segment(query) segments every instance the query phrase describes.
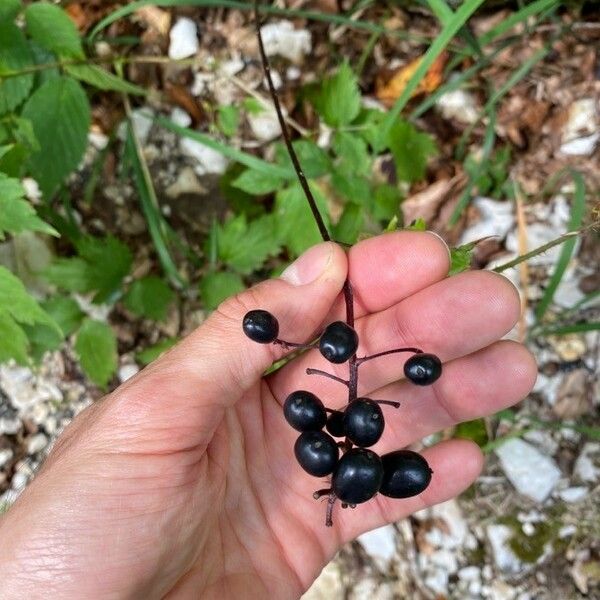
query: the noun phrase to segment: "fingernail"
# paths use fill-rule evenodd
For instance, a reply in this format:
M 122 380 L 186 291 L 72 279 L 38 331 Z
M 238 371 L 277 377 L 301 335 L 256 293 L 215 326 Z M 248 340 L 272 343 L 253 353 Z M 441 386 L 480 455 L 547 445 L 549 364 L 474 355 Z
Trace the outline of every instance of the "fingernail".
M 447 251 L 449 257 L 451 260 L 451 252 L 449 247 L 445 240 L 442 237 L 442 236 L 435 232 L 430 230 L 426 230 L 426 233 L 428 233 L 434 236 L 440 240 L 445 247 Z
M 310 249 L 300 256 L 297 260 L 287 267 L 280 277 L 285 281 L 295 286 L 299 286 L 308 284 L 319 278 L 327 269 L 332 260 L 333 252 L 333 245 L 329 243 L 325 244 L 320 244 Z

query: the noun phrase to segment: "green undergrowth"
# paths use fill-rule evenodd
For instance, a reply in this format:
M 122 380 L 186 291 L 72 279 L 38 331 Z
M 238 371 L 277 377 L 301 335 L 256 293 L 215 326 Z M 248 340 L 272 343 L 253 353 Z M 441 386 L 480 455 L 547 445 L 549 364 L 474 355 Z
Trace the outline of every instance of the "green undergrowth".
M 248 9 L 250 4 L 229 0 L 132 2 L 108 15 L 84 38 L 59 6 L 43 2 L 22 4 L 17 0 L 5 0 L 0 3 L 0 244 L 12 251 L 33 239 L 40 250 L 34 267 L 26 273 L 20 261 L 0 261 L 0 359 L 32 364 L 70 338 L 84 373 L 101 388 L 111 385 L 118 363 L 119 345 L 113 324 L 117 315 L 153 322 L 165 321 L 171 311 L 198 298 L 202 307 L 210 312 L 225 298 L 266 277 L 277 276 L 287 264 L 320 239 L 283 142 L 276 139 L 266 153 L 273 160 L 240 149 L 237 140 L 248 118 L 270 108 L 250 95 L 233 105 L 208 107 L 209 123 L 202 130 L 182 127 L 163 114 L 154 116 L 154 125 L 205 145 L 229 158 L 230 164 L 219 185 L 229 207 L 225 219 L 215 219 L 205 237 L 191 244 L 183 240 L 164 213 L 144 151 L 132 125 L 132 104 L 142 104 L 147 91 L 125 80 L 126 64 L 137 62 L 135 40 L 103 38 L 119 53 L 108 59 L 94 55 L 93 46 L 111 24 L 145 5 L 213 7 Z M 407 192 L 427 181 L 429 167 L 440 153 L 435 138 L 424 129 L 420 120 L 443 93 L 469 85 L 515 37 L 517 25 L 558 24 L 559 1 L 539 0 L 524 5 L 479 38 L 466 26 L 482 0 L 468 0 L 456 7 L 439 0 L 424 3 L 438 22 L 437 35 L 426 40 L 355 17 L 355 11 L 369 8 L 374 2 L 361 2 L 345 14 L 331 15 L 266 6 L 261 9 L 269 14 L 323 21 L 371 33 L 373 44 L 382 36 L 407 37 L 423 45 L 423 60 L 390 111 L 385 111 L 363 105 L 360 76 L 367 54 L 355 64 L 346 59 L 316 82 L 299 89 L 296 108 L 309 107 L 329 136 L 324 143 L 312 131 L 292 142 L 333 239 L 348 245 L 366 237 L 401 228 L 425 230 L 426 222 L 403 223 L 401 204 Z M 461 163 L 469 181 L 452 220 L 458 218 L 476 192 L 511 202 L 511 148 L 496 142 L 493 126 L 498 105 L 507 92 L 548 54 L 550 43 L 516 71 L 500 89 L 491 88 L 479 118 L 486 132 L 479 140 L 472 129 L 466 132 L 453 158 Z M 117 231 L 102 235 L 76 211 L 79 201 L 90 206 L 101 179 L 103 162 L 109 149 L 120 157 L 119 178 L 132 182 L 154 254 L 151 272 L 136 276 L 136 249 Z M 122 105 L 126 116 L 123 142 L 113 132 L 106 149 L 96 154 L 82 198 L 71 196 L 69 177 L 84 161 L 91 118 L 91 97 L 110 93 Z M 574 238 L 564 238 L 562 252 L 536 313 L 535 335 L 560 334 L 560 327 L 580 327 L 577 305 L 564 314 L 554 310 L 553 297 L 574 251 Z M 408 105 L 411 94 L 443 51 L 451 53 L 442 85 L 433 93 Z M 584 225 L 585 182 L 576 172 L 570 229 L 575 235 Z M 140 364 L 148 364 L 177 341 L 175 336 L 131 348 Z M 475 243 L 453 248 L 451 275 L 470 268 Z M 470 423 L 457 434 L 488 444 L 479 423 Z M 474 143 L 482 146 L 480 154 L 464 150 Z M 30 178 L 38 182 L 39 195 L 31 191 Z M 392 177 L 382 175 L 381 161 Z

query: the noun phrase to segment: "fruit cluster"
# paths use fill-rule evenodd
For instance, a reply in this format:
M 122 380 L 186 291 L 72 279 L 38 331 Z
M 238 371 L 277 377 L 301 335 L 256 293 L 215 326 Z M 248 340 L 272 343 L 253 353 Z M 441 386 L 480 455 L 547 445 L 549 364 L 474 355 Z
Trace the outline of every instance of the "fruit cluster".
M 430 483 L 432 472 L 422 455 L 408 450 L 399 450 L 380 456 L 368 448 L 379 441 L 385 429 L 385 420 L 381 405 L 388 405 L 398 409 L 398 402 L 357 397 L 358 367 L 368 360 L 399 352 L 413 352 L 412 356 L 404 363 L 404 373 L 407 379 L 418 385 L 430 385 L 440 377 L 442 370 L 441 362 L 436 355 L 423 353 L 419 348 L 399 348 L 360 358 L 356 356 L 359 340 L 355 328 L 342 321 L 336 321 L 327 326 L 316 342 L 307 345 L 283 341 L 279 337 L 279 325 L 275 316 L 264 310 L 253 310 L 244 315 L 243 332 L 252 340 L 259 343 L 273 343 L 288 348 L 310 348 L 318 346 L 320 352 L 329 362 L 340 364 L 349 361 L 350 376 L 348 381 L 318 369 L 307 369 L 307 373 L 325 376 L 347 386 L 349 391 L 347 405 L 341 410 L 328 409 L 315 394 L 305 390 L 294 391 L 286 399 L 283 408 L 284 417 L 290 426 L 300 432 L 294 447 L 295 456 L 302 469 L 316 477 L 332 476 L 330 487 L 316 491 L 314 497 L 328 496 L 326 525 L 331 527 L 333 506 L 339 498 L 342 508 L 353 507 L 372 498 L 378 493 L 393 498 L 406 498 L 422 493 Z

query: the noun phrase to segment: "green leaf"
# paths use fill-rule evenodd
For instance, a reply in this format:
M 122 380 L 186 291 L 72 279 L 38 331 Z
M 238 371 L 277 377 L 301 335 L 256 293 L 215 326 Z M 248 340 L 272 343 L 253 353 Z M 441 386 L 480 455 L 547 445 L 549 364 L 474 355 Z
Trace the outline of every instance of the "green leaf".
M 69 291 L 84 293 L 95 291 L 94 303 L 99 303 L 111 301 L 121 285 L 123 278 L 130 272 L 132 261 L 132 254 L 126 245 L 112 236 L 105 238 L 96 238 L 90 236 L 79 239 L 76 246 L 80 257 L 56 259 L 45 273 L 46 278 L 60 288 Z
M 374 189 L 374 201 L 372 209 L 373 217 L 379 221 L 388 221 L 398 214 L 400 205 L 402 198 L 400 191 L 397 187 L 387 184 L 381 184 Z
M 281 188 L 284 182 L 282 178 L 253 169 L 246 169 L 232 182 L 232 186 L 252 195 L 262 195 L 270 193 Z
M 240 110 L 236 106 L 230 105 L 225 105 L 217 107 L 217 126 L 224 135 L 228 137 L 235 135 L 239 126 L 240 120 Z
M 449 275 L 454 275 L 469 269 L 471 265 L 473 251 L 479 240 L 478 240 L 451 249 L 451 264 L 449 272 Z
M 207 273 L 201 280 L 199 286 L 200 294 L 204 307 L 209 310 L 214 310 L 224 300 L 244 290 L 245 286 L 240 276 L 235 273 L 226 271 L 222 272 L 215 272 Z
M 379 154 L 387 148 L 387 139 L 381 138 L 380 131 L 386 114 L 382 111 L 377 109 L 367 109 L 363 108 L 355 124 L 360 127 L 358 132 L 371 147 L 376 154 Z
M 349 203 L 346 206 L 339 221 L 334 228 L 334 236 L 335 240 L 349 244 L 354 244 L 357 240 L 359 234 L 361 230 L 364 218 L 364 208 L 356 204 Z
M 22 282 L 14 275 L 4 267 L 0 265 L 0 310 L 6 313 L 16 321 L 23 324 L 31 325 L 35 323 L 44 323 L 57 329 L 57 325 L 53 320 L 27 292 Z
M 42 308 L 48 313 L 57 324 L 65 337 L 71 335 L 80 325 L 84 317 L 84 314 L 79 307 L 78 303 L 71 297 L 56 295 L 41 303 Z
M 372 198 L 371 188 L 369 180 L 362 176 L 347 172 L 343 172 L 335 171 L 331 177 L 331 183 L 336 192 L 350 202 L 367 206 L 370 202 Z
M 428 159 L 438 152 L 433 138 L 427 134 L 420 132 L 409 122 L 398 120 L 390 131 L 389 146 L 394 157 L 398 178 L 403 181 L 412 182 L 422 180 L 425 174 Z
M 32 73 L 2 78 L 2 74 L 21 70 L 33 64 L 33 58 L 26 39 L 20 29 L 11 22 L 4 22 L 0 21 L 0 115 L 13 110 L 24 101 L 30 92 L 33 85 L 34 78 Z
M 0 363 L 8 360 L 12 358 L 22 365 L 28 363 L 28 349 L 29 345 L 27 337 L 25 333 L 6 310 L 0 310 Z
M 330 171 L 332 167 L 332 162 L 326 151 L 321 148 L 311 140 L 295 140 L 292 144 L 306 178 L 315 179 L 324 175 Z M 275 150 L 276 162 L 287 168 L 293 173 L 293 165 L 287 149 L 284 144 L 277 144 Z
M 55 53 L 60 57 L 85 59 L 80 37 L 74 23 L 64 11 L 57 6 L 43 2 L 38 2 L 29 5 L 25 11 L 27 31 L 32 38 L 43 47 Z
M 321 237 L 303 191 L 299 184 L 295 183 L 289 187 L 279 192 L 276 197 L 274 213 L 276 217 L 277 229 L 281 242 L 285 244 L 292 255 L 297 256 L 309 247 L 321 241 Z M 330 221 L 326 200 L 317 185 L 311 185 L 311 189 L 320 212 L 327 227 Z
M 55 350 L 59 348 L 64 338 L 62 334 L 47 325 L 39 324 L 22 326 L 29 342 L 29 354 L 37 364 L 40 362 L 46 352 Z
M 454 437 L 460 439 L 465 439 L 470 440 L 482 447 L 488 442 L 488 437 L 487 430 L 484 419 L 478 419 L 461 423 L 457 426 L 454 433 Z
M 332 146 L 338 157 L 338 164 L 337 169 L 346 173 L 356 175 L 367 175 L 371 169 L 371 158 L 369 154 L 366 142 L 360 137 L 354 134 L 347 132 L 337 132 L 334 136 Z
M 34 174 L 44 195 L 49 198 L 68 174 L 78 166 L 87 145 L 87 136 L 90 123 L 90 106 L 86 95 L 79 83 L 66 76 L 48 81 L 38 88 L 23 107 L 22 116 L 32 121 L 35 136 L 39 143 L 40 150 L 31 154 L 27 161 L 30 172 Z
M 78 355 L 82 369 L 89 378 L 100 387 L 105 388 L 116 370 L 118 364 L 117 347 L 117 342 L 113 331 L 108 324 L 94 320 L 86 319 L 79 330 L 75 344 L 75 350 Z
M 67 65 L 64 70 L 77 79 L 78 79 L 101 90 L 114 91 L 135 95 L 146 95 L 146 91 L 142 88 L 123 79 L 101 67 L 94 65 Z
M 11 20 L 13 20 L 20 10 L 21 8 L 21 4 L 20 0 L 0 0 L 0 23 Z
M 166 316 L 168 307 L 174 299 L 174 294 L 170 287 L 161 279 L 155 276 L 147 276 L 134 282 L 124 297 L 123 300 L 125 307 L 136 315 L 159 321 L 163 320 Z
M 360 110 L 361 95 L 356 77 L 350 66 L 345 61 L 333 77 L 326 79 L 318 98 L 316 108 L 327 124 L 333 127 L 337 127 L 350 124 L 358 115 Z
M 25 192 L 19 181 L 19 180 L 7 177 L 2 173 L 0 173 L 0 240 L 4 240 L 4 232 L 15 234 L 25 231 L 36 231 L 58 236 L 56 230 L 39 218 L 30 203 L 24 198 Z
M 265 215 L 247 223 L 243 214 L 229 220 L 218 232 L 218 253 L 221 260 L 234 270 L 244 274 L 248 274 L 262 266 L 267 258 L 278 253 L 280 246 L 276 232 L 276 225 L 275 218 L 271 215 Z
M 135 354 L 137 362 L 145 366 L 149 364 L 161 356 L 165 352 L 177 344 L 179 340 L 176 338 L 166 338 L 147 348 Z
M 427 226 L 425 221 L 423 218 L 419 217 L 409 224 L 405 229 L 411 231 L 425 231 L 427 230 Z

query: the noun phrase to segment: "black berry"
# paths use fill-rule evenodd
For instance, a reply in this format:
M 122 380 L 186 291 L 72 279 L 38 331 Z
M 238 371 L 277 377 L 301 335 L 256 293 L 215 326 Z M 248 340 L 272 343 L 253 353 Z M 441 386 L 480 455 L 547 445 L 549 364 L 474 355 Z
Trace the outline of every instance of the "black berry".
M 340 321 L 336 321 L 327 326 L 320 338 L 319 347 L 321 354 L 329 361 L 333 363 L 340 364 L 346 362 L 357 350 L 359 341 L 358 336 L 355 330 L 344 322 Z
M 383 475 L 383 467 L 380 458 L 372 451 L 361 448 L 354 448 L 343 455 L 332 477 L 332 489 L 334 493 L 343 503 L 356 504 L 367 501 L 377 493 L 380 487 Z
M 309 431 L 301 434 L 297 440 L 294 447 L 294 451 L 296 458 L 300 465 L 305 471 L 314 476 L 319 477 L 331 474 L 334 470 L 338 462 L 339 453 L 339 449 L 333 438 L 327 434 L 321 431 Z
M 383 468 L 383 479 L 379 490 L 381 494 L 394 498 L 408 498 L 419 494 L 427 488 L 431 480 L 432 472 L 427 462 L 420 454 L 407 450 L 399 450 L 381 456 Z
M 334 437 L 344 437 L 345 435 L 344 427 L 343 422 L 344 413 L 340 411 L 333 411 L 327 419 L 326 426 L 327 431 Z
M 315 395 L 307 391 L 300 390 L 291 393 L 285 401 L 283 409 L 286 421 L 295 429 L 301 432 L 310 431 L 316 431 L 320 430 L 324 427 L 327 420 L 327 415 L 322 401 Z
M 371 446 L 378 441 L 383 433 L 385 425 L 384 417 L 380 406 L 372 400 L 365 398 L 360 398 L 351 402 L 346 409 L 343 418 L 344 431 L 347 437 L 356 445 L 362 447 L 366 447 Z
M 414 355 L 405 362 L 404 371 L 405 377 L 415 384 L 423 386 L 432 384 L 441 376 L 442 370 L 442 364 L 439 358 L 432 354 L 420 353 Z
M 247 337 L 256 342 L 261 343 L 270 343 L 277 339 L 279 331 L 279 325 L 276 317 L 267 311 L 258 309 L 250 311 L 243 317 L 243 330 Z

